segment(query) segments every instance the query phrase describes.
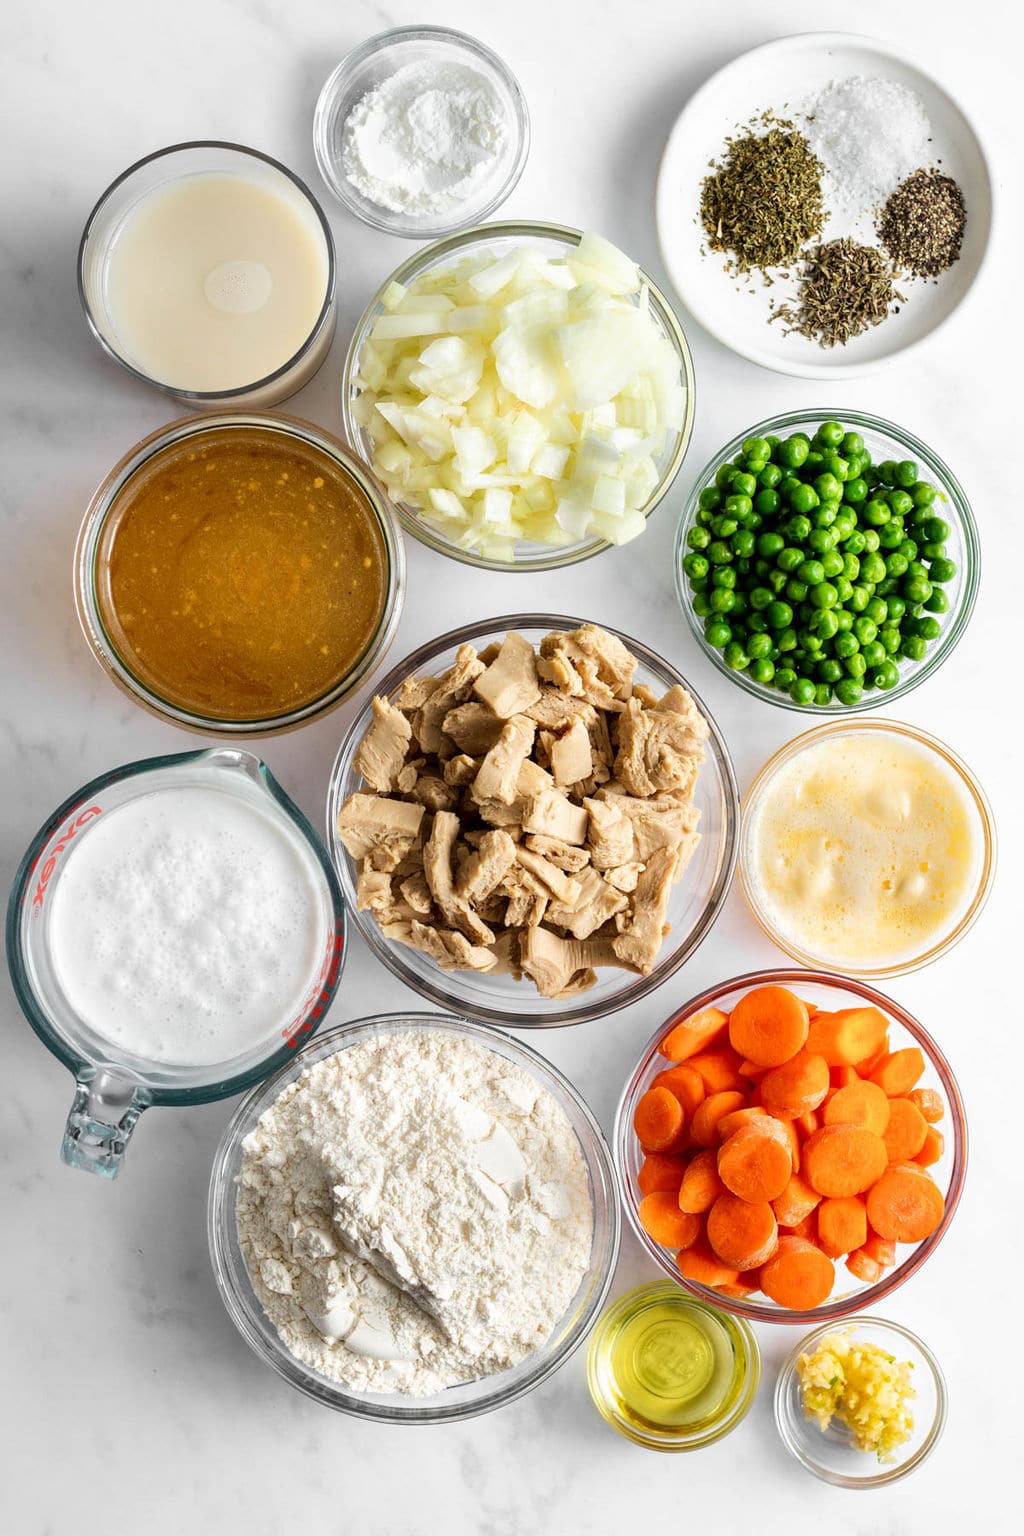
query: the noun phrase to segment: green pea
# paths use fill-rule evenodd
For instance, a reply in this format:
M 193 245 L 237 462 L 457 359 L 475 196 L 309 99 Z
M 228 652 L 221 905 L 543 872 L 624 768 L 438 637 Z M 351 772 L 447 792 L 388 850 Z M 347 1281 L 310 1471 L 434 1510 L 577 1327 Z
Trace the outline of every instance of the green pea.
M 831 451 L 824 456 L 825 473 L 833 475 L 842 485 L 847 479 L 850 472 L 849 461 L 836 451 Z
M 886 574 L 886 569 L 884 561 L 877 553 L 866 553 L 861 563 L 860 577 L 862 582 L 869 585 L 875 584 L 884 578 Z
M 710 562 L 701 554 L 694 552 L 687 555 L 683 561 L 683 569 L 689 577 L 699 579 L 707 578 L 710 568 Z
M 798 475 L 792 472 L 785 472 L 777 487 L 780 495 L 784 500 L 788 500 L 788 497 L 792 489 L 801 482 Z
M 844 658 L 844 667 L 847 673 L 851 678 L 858 679 L 864 677 L 867 670 L 867 665 L 863 653 L 858 651 Z
M 692 600 L 692 606 L 695 613 L 700 617 L 708 617 L 712 612 L 709 600 L 705 592 L 701 591 L 694 592 Z
M 844 542 L 847 553 L 859 556 L 866 550 L 866 537 L 864 532 L 860 528 L 855 528 L 850 534 Z
M 723 508 L 724 513 L 729 517 L 737 519 L 750 513 L 753 506 L 752 498 L 745 493 L 738 492 L 734 489 L 733 493 L 726 497 Z
M 752 660 L 766 657 L 770 653 L 773 643 L 770 636 L 764 632 L 751 634 L 747 643 L 747 651 Z
M 772 569 L 766 578 L 766 583 L 777 596 L 783 592 L 788 579 L 787 574 L 782 570 L 776 567 Z
M 732 566 L 717 566 L 711 572 L 711 584 L 716 587 L 735 589 L 737 585 L 738 577 L 737 571 Z
M 798 646 L 798 637 L 795 629 L 791 626 L 782 629 L 776 635 L 776 647 L 780 653 L 794 652 Z
M 815 684 L 810 678 L 798 676 L 790 687 L 789 692 L 792 701 L 801 706 L 806 706 L 814 703 L 815 693 Z
M 880 539 L 877 530 L 871 527 L 866 527 L 864 531 L 865 549 L 870 552 L 876 552 L 880 546 Z
M 751 436 L 744 440 L 742 446 L 744 454 L 749 457 L 762 458 L 766 460 L 770 457 L 771 446 L 764 437 Z
M 839 626 L 838 617 L 834 609 L 824 608 L 812 612 L 809 622 L 809 627 L 813 633 L 823 640 L 828 641 L 838 634 Z
M 861 653 L 868 669 L 878 669 L 886 660 L 887 653 L 882 643 L 876 639 L 863 646 Z
M 716 620 L 709 623 L 705 629 L 705 639 L 710 646 L 716 649 L 723 649 L 732 640 L 732 629 L 725 621 Z
M 900 630 L 893 625 L 886 625 L 879 630 L 878 637 L 887 652 L 890 656 L 896 653 L 900 648 L 902 640 Z
M 824 454 L 812 444 L 805 461 L 805 471 L 808 479 L 812 479 L 824 461 Z
M 821 563 L 825 577 L 830 579 L 844 572 L 844 557 L 833 549 L 823 552 Z
M 709 600 L 712 611 L 718 614 L 726 614 L 732 612 L 736 605 L 736 595 L 734 591 L 728 588 L 714 587 L 709 594 Z
M 769 462 L 764 467 L 758 474 L 758 483 L 761 488 L 768 489 L 776 488 L 783 476 L 783 472 L 779 465 Z
M 808 513 L 819 505 L 819 497 L 813 486 L 801 482 L 793 488 L 789 496 L 789 503 L 797 513 Z
M 849 631 L 852 627 L 854 619 L 854 613 L 850 611 L 849 606 L 844 606 L 835 611 L 835 615 L 837 620 L 839 633 L 844 633 Z
M 780 553 L 785 546 L 785 540 L 778 532 L 768 531 L 757 535 L 757 548 L 758 554 L 768 559 L 772 559 Z
M 805 435 L 801 434 L 794 434 L 780 443 L 775 452 L 775 458 L 779 464 L 788 469 L 797 469 L 805 463 L 809 450 L 809 444 Z
M 852 707 L 860 703 L 864 692 L 860 684 L 855 678 L 844 678 L 834 686 L 834 692 L 836 699 L 845 706 Z
M 857 556 L 847 552 L 843 557 L 842 573 L 851 583 L 856 582 L 860 572 L 861 563 Z
M 733 494 L 741 495 L 751 499 L 756 492 L 757 488 L 756 477 L 744 472 L 740 472 L 733 477 L 732 488 Z
M 936 500 L 936 488 L 926 481 L 920 481 L 913 487 L 912 497 L 915 507 L 928 507 Z
M 744 460 L 743 471 L 756 479 L 765 467 L 768 459 L 762 457 L 746 456 Z
M 778 493 L 773 489 L 761 489 L 756 494 L 753 504 L 758 513 L 763 516 L 771 516 L 777 511 L 781 500 Z
M 807 627 L 798 632 L 799 647 L 807 654 L 811 655 L 817 660 L 824 648 L 824 640 Z
M 732 537 L 732 547 L 737 557 L 748 559 L 753 555 L 756 545 L 755 535 L 753 531 L 741 528 Z
M 728 643 L 724 649 L 723 658 L 726 664 L 730 669 L 740 671 L 744 670 L 750 665 L 750 657 L 741 642 L 734 640 Z
M 868 493 L 868 488 L 865 480 L 860 475 L 846 480 L 843 486 L 843 501 L 851 505 L 858 506 L 866 500 Z
M 812 527 L 807 538 L 807 545 L 815 554 L 824 555 L 833 550 L 837 541 L 834 529 L 830 528 Z
M 903 555 L 908 561 L 908 565 L 917 558 L 919 551 L 917 543 L 911 539 L 907 538 L 902 541 L 898 547 L 899 553 Z
M 715 537 L 721 539 L 729 539 L 737 531 L 739 524 L 736 518 L 729 514 L 723 512 L 714 516 L 711 522 L 711 530 Z
M 698 505 L 702 511 L 715 511 L 720 504 L 722 499 L 721 490 L 715 484 L 702 490 L 698 498 Z
M 876 584 L 875 589 L 875 595 L 879 597 L 887 597 L 890 593 L 894 592 L 899 584 L 899 578 L 888 574 L 881 581 Z
M 786 602 L 777 599 L 770 603 L 766 610 L 766 615 L 769 625 L 774 629 L 779 630 L 787 628 L 793 622 L 793 608 Z
M 706 549 L 711 541 L 711 535 L 705 528 L 694 526 L 687 533 L 687 543 L 692 550 L 701 551 Z
M 827 420 L 819 426 L 815 435 L 818 441 L 830 448 L 835 449 L 844 444 L 846 436 L 845 430 L 839 422 L 832 420 Z
M 708 546 L 707 556 L 711 563 L 716 565 L 731 563 L 733 559 L 733 553 L 729 545 L 721 539 L 716 539 Z
M 786 598 L 792 603 L 801 603 L 807 598 L 810 588 L 796 577 L 790 577 L 787 581 L 784 590 Z
M 815 477 L 814 488 L 821 501 L 838 501 L 842 495 L 842 485 L 838 478 L 830 472 L 826 471 Z
M 941 542 L 948 540 L 950 533 L 950 525 L 938 517 L 931 517 L 924 523 L 924 531 L 928 541 Z
M 843 675 L 843 668 L 840 661 L 831 658 L 827 658 L 818 664 L 817 671 L 818 679 L 822 682 L 833 684 L 839 681 Z
M 869 526 L 878 527 L 888 522 L 891 517 L 891 510 L 887 503 L 879 498 L 873 497 L 861 510 L 861 517 Z M 729 498 L 726 503 L 727 508 L 733 498 Z
M 782 667 L 776 669 L 774 681 L 777 688 L 783 691 L 788 692 L 795 683 L 797 679 L 797 672 L 790 667 Z
M 927 616 L 923 616 L 913 620 L 913 633 L 926 641 L 932 641 L 938 638 L 941 632 L 941 625 L 937 619 Z
M 732 465 L 728 464 L 724 464 L 716 471 L 715 480 L 715 485 L 720 491 L 728 489 L 731 484 L 736 472 Z
M 899 577 L 905 574 L 908 568 L 908 562 L 897 550 L 887 556 L 885 560 L 885 569 L 888 577 Z
M 870 599 L 864 611 L 866 617 L 879 626 L 883 624 L 888 617 L 888 603 L 877 596 Z
M 875 669 L 873 681 L 875 686 L 884 690 L 888 690 L 895 686 L 898 681 L 898 670 L 896 666 L 890 659 L 886 659 L 883 664 Z
M 809 595 L 810 602 L 817 608 L 832 608 L 838 603 L 838 593 L 835 585 L 827 581 L 823 581 L 811 587 Z
M 885 484 L 890 486 L 895 484 L 897 468 L 896 462 L 890 459 L 883 461 L 877 465 L 876 472 L 879 480 Z
M 886 552 L 897 551 L 903 541 L 903 533 L 898 521 L 891 521 L 878 529 L 879 549 Z
M 903 651 L 907 658 L 914 661 L 919 661 L 923 659 L 927 651 L 927 641 L 921 637 L 916 635 L 908 635 L 903 640 Z
M 837 543 L 848 542 L 856 527 L 856 514 L 847 508 L 842 507 L 837 514 L 832 530 Z
M 754 681 L 762 685 L 769 685 L 776 676 L 776 668 L 774 662 L 767 657 L 760 657 L 752 660 L 749 670 L 749 674 Z
M 853 623 L 852 632 L 861 646 L 868 644 L 876 639 L 878 632 L 878 626 L 874 620 L 862 614 Z
M 847 605 L 856 613 L 863 612 L 866 608 L 872 595 L 866 586 L 859 584 L 855 584 L 850 597 L 847 601 Z
M 776 564 L 779 569 L 789 574 L 797 570 L 803 562 L 804 558 L 802 550 L 794 546 L 787 546 L 780 551 L 776 559 Z
M 744 620 L 748 631 L 751 635 L 767 633 L 769 627 L 762 611 L 748 613 L 744 616 Z
M 812 514 L 813 525 L 818 528 L 829 528 L 834 524 L 837 518 L 837 507 L 835 503 L 827 502 L 820 505 Z
M 822 562 L 814 559 L 805 559 L 797 569 L 795 573 L 798 579 L 804 582 L 809 586 L 814 586 L 826 579 Z
M 848 456 L 854 453 L 862 453 L 864 446 L 863 439 L 861 435 L 855 431 L 848 431 L 844 433 L 841 442 L 841 448 L 843 453 Z
M 782 531 L 793 545 L 801 545 L 809 536 L 812 526 L 808 517 L 801 514 L 792 516 L 783 524 Z
M 893 594 L 886 599 L 888 611 L 887 617 L 890 621 L 898 626 L 903 619 L 906 612 L 906 602 L 897 595 Z
M 945 613 L 949 607 L 949 599 L 942 587 L 936 587 L 925 601 L 924 606 L 933 613 Z
M 928 541 L 921 544 L 920 551 L 922 559 L 926 561 L 932 561 L 946 558 L 947 545 L 945 541 Z
M 751 570 L 752 562 L 749 557 L 738 557 L 735 562 L 735 567 L 722 567 L 723 570 L 734 570 L 740 575 L 747 576 Z M 734 537 L 739 537 L 739 534 Z
M 860 647 L 859 641 L 854 632 L 846 632 L 837 635 L 833 649 L 836 656 L 844 661 L 859 651 Z
M 749 595 L 750 606 L 756 611 L 768 610 L 773 601 L 773 594 L 769 588 L 759 586 L 752 589 Z
M 898 485 L 905 488 L 913 487 L 916 483 L 918 478 L 918 467 L 916 462 L 909 460 L 899 461 L 896 467 L 896 480 Z
M 815 685 L 814 700 L 815 705 L 821 707 L 827 707 L 831 701 L 832 695 L 832 688 L 831 684 L 820 682 Z
M 932 592 L 932 584 L 925 578 L 918 576 L 910 576 L 903 582 L 902 594 L 908 603 L 926 603 Z

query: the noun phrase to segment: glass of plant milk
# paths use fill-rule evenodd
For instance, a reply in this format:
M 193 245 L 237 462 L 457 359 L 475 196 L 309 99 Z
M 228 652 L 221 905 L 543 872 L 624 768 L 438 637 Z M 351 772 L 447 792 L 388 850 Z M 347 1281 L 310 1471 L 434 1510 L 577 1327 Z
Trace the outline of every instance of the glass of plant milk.
M 79 292 L 90 327 L 103 348 L 130 372 L 196 409 L 271 404 L 295 392 L 312 377 L 328 353 L 335 324 L 335 251 L 325 215 L 308 188 L 283 165 L 245 146 L 195 141 L 156 152 L 127 169 L 104 193 L 86 223 L 79 252 Z
M 337 990 L 344 955 L 345 919 L 342 894 L 327 854 L 307 821 L 258 758 L 246 752 L 222 748 L 150 759 L 121 767 L 83 787 L 47 820 L 22 861 L 10 898 L 7 929 L 8 963 L 18 999 L 35 1032 L 76 1077 L 77 1087 L 60 1154 L 68 1165 L 115 1177 L 136 1121 L 149 1105 L 201 1103 L 237 1093 L 285 1063 L 319 1026 Z

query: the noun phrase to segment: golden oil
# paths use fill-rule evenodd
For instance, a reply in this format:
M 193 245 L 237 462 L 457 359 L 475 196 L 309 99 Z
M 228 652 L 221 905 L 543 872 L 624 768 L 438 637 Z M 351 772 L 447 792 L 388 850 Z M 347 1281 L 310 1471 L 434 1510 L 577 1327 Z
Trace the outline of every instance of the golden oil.
M 596 1405 L 605 1418 L 630 1439 L 661 1449 L 686 1449 L 716 1439 L 734 1426 L 747 1410 L 759 1378 L 759 1356 L 753 1335 L 742 1321 L 695 1300 L 670 1282 L 638 1287 L 618 1300 L 599 1322 L 592 1337 L 588 1365 L 589 1386 Z

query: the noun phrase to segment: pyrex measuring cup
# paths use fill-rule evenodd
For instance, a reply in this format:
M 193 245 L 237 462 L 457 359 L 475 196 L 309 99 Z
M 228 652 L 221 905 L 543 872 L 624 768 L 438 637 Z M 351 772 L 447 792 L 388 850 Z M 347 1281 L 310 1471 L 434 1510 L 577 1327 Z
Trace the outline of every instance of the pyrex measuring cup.
M 341 890 L 325 850 L 305 817 L 275 781 L 264 762 L 247 752 L 226 747 L 141 760 L 118 768 L 84 786 L 55 811 L 40 830 L 21 862 L 10 897 L 7 921 L 8 964 L 19 1003 L 39 1038 L 75 1075 L 77 1086 L 61 1149 L 63 1162 L 107 1177 L 117 1175 L 130 1136 L 142 1112 L 152 1105 L 193 1105 L 236 1094 L 281 1067 L 320 1025 L 337 989 L 345 952 L 345 910 Z M 54 960 L 51 924 L 54 896 L 70 853 L 110 811 L 156 790 L 192 786 L 217 789 L 252 803 L 303 844 L 314 883 L 324 941 L 320 966 L 298 1012 L 280 1021 L 279 1031 L 245 1053 L 194 1067 L 149 1061 L 99 1036 L 74 1010 L 62 987 Z

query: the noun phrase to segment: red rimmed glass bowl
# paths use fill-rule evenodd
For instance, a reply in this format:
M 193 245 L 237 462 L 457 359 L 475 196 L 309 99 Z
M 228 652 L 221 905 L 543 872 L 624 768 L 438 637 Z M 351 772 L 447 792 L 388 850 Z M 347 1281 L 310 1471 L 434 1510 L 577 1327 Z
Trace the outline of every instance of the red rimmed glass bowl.
M 819 971 L 788 968 L 757 971 L 729 979 L 687 1001 L 663 1023 L 643 1051 L 619 1102 L 613 1138 L 622 1202 L 629 1221 L 643 1248 L 666 1274 L 700 1300 L 754 1321 L 808 1325 L 833 1321 L 877 1306 L 923 1266 L 947 1232 L 962 1193 L 966 1170 L 968 1139 L 965 1111 L 959 1088 L 945 1056 L 922 1024 L 893 999 L 864 983 Z M 728 1013 L 745 993 L 761 985 L 779 985 L 791 988 L 808 1001 L 828 1010 L 868 1003 L 884 1012 L 890 1021 L 890 1050 L 917 1045 L 925 1056 L 926 1070 L 917 1086 L 939 1090 L 947 1109 L 938 1127 L 944 1138 L 943 1156 L 928 1170 L 943 1193 L 945 1206 L 942 1222 L 933 1234 L 916 1245 L 898 1245 L 896 1261 L 876 1283 L 867 1284 L 854 1278 L 841 1259 L 836 1261 L 836 1277 L 832 1295 L 821 1306 L 804 1310 L 784 1309 L 759 1293 L 746 1299 L 730 1297 L 679 1275 L 674 1251 L 658 1245 L 640 1225 L 637 1175 L 644 1155 L 632 1127 L 637 1101 L 667 1064 L 657 1047 L 675 1022 L 712 1005 Z

